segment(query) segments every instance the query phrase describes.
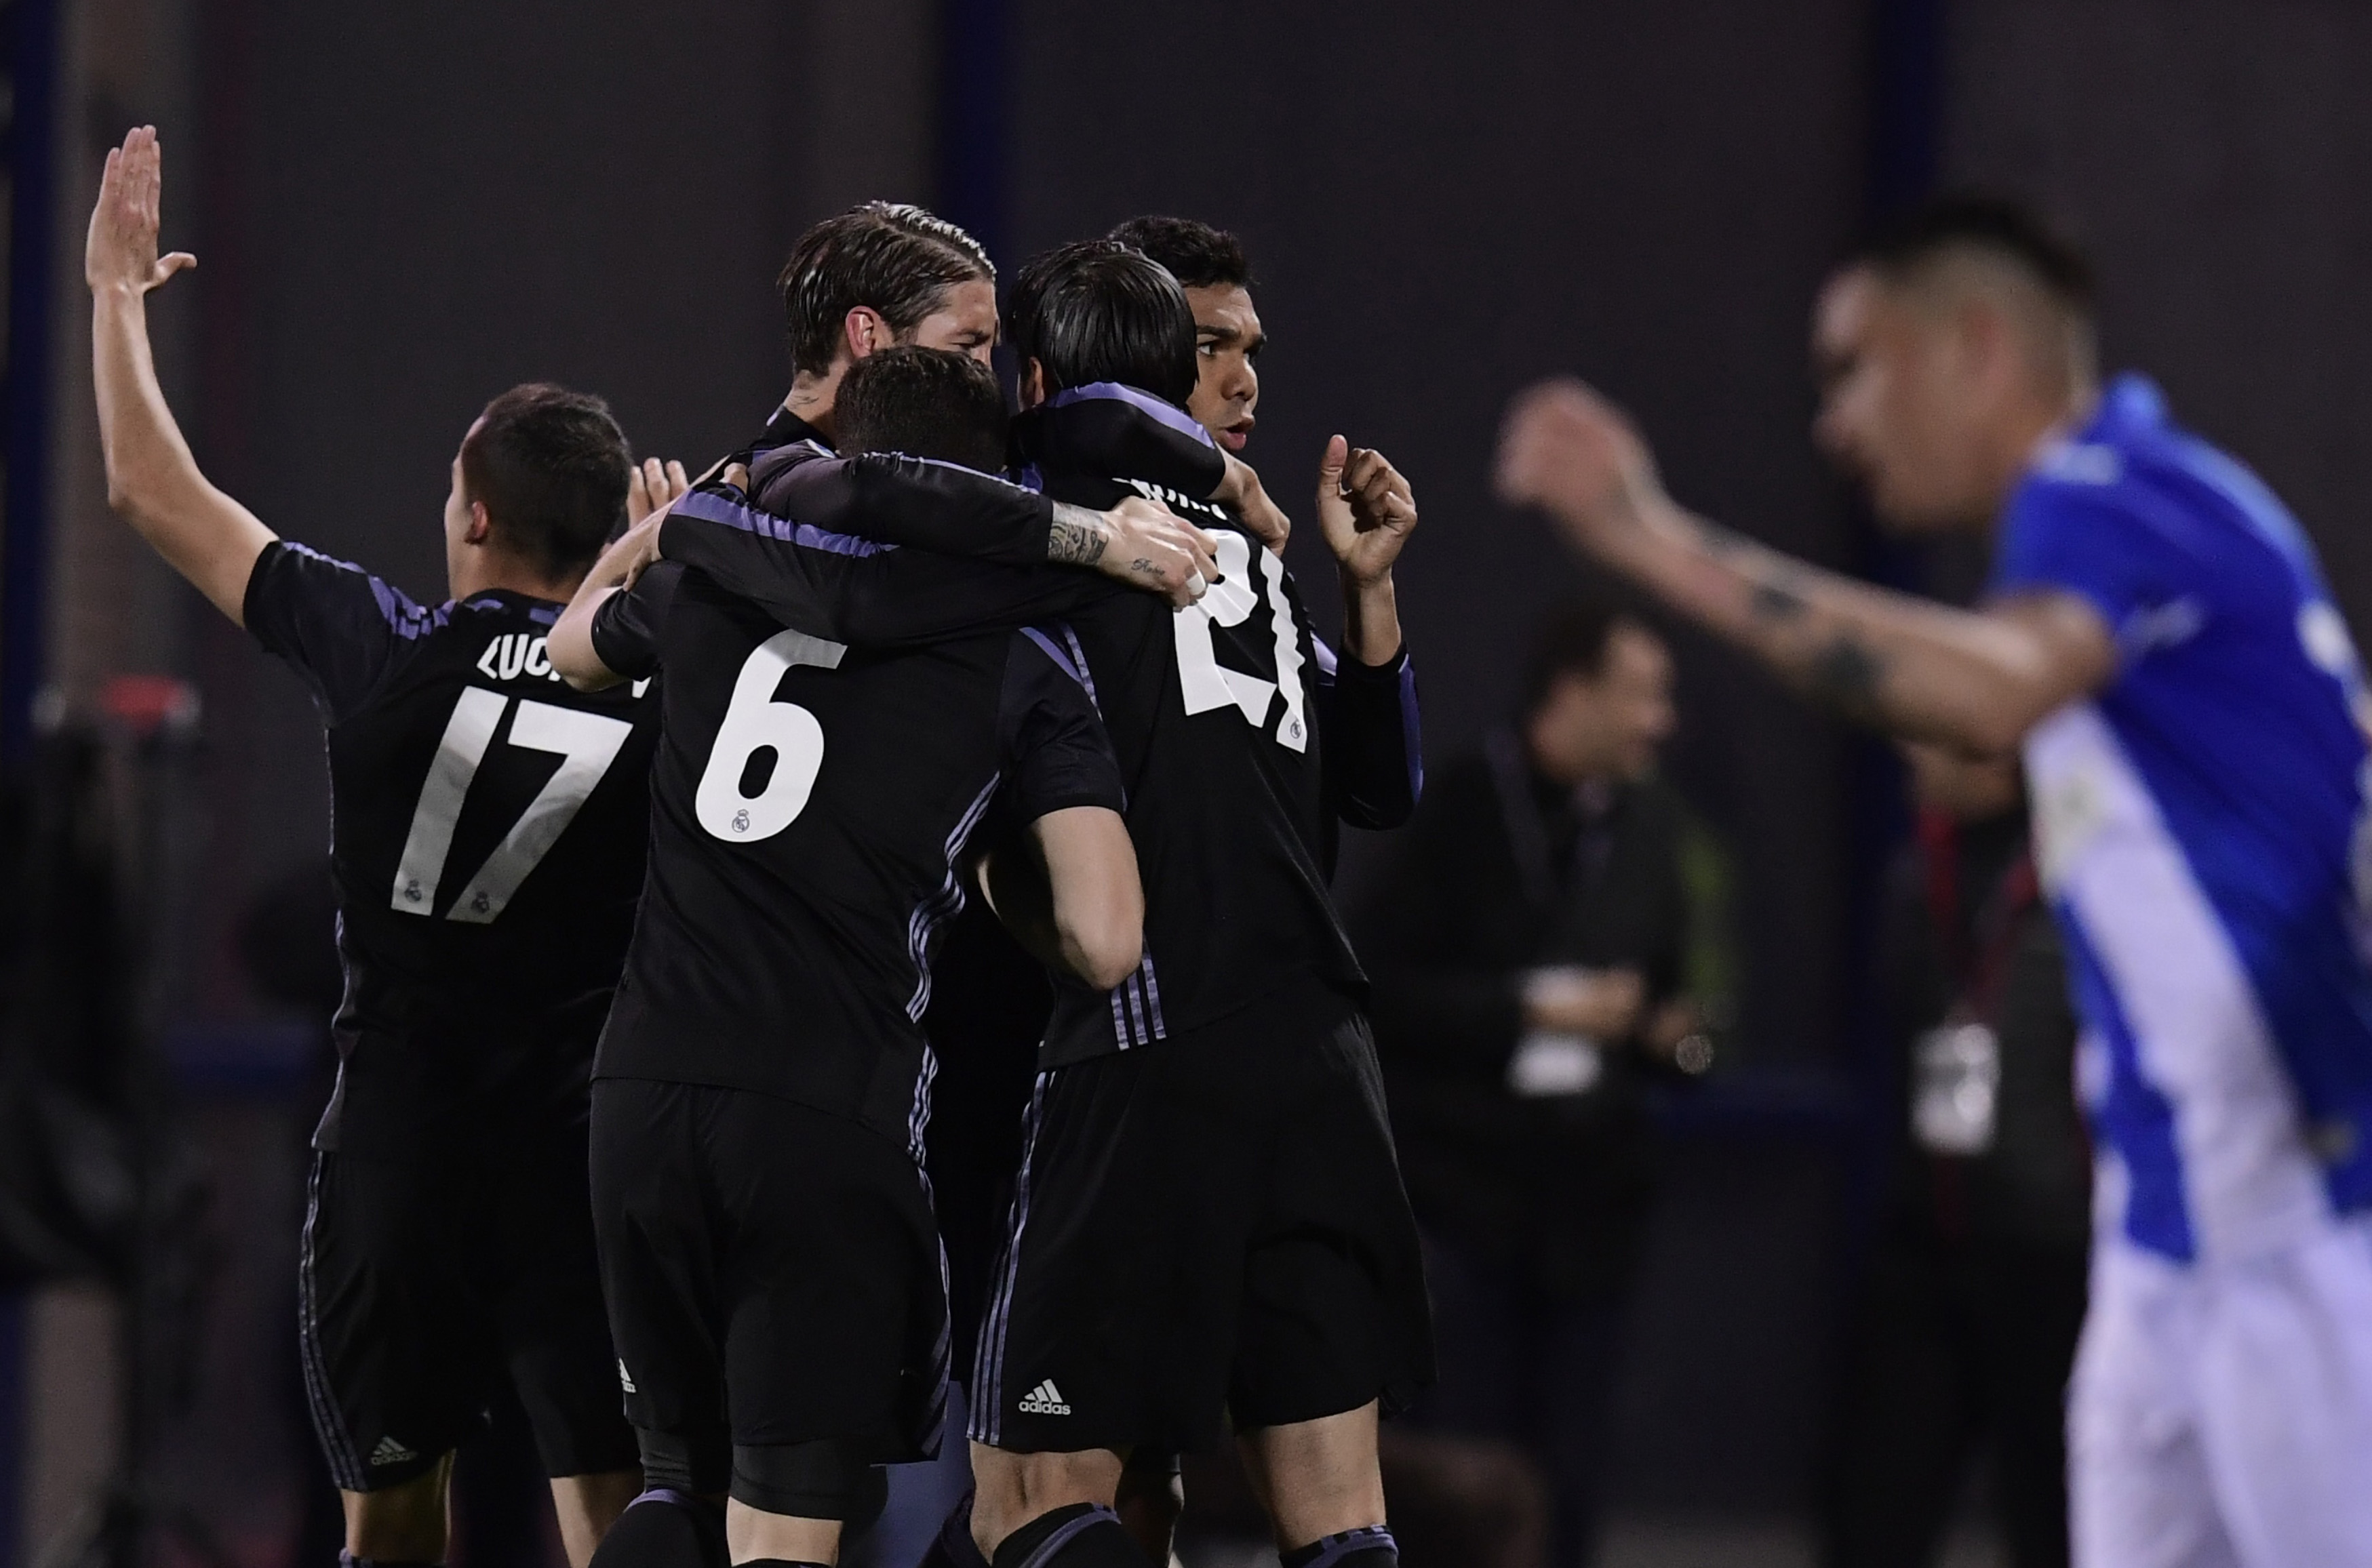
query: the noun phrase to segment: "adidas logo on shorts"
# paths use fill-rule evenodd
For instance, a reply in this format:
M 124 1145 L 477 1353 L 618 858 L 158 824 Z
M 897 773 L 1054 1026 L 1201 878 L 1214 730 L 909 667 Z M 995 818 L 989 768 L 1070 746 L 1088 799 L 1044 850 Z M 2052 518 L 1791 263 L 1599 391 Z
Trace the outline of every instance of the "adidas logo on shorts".
M 634 1394 L 639 1392 L 625 1365 L 621 1357 L 617 1362 L 620 1383 L 623 1393 Z
M 416 1454 L 390 1436 L 382 1436 L 371 1454 L 369 1462 L 374 1467 L 407 1462 L 417 1458 Z
M 1072 1407 L 1065 1402 L 1051 1379 L 1044 1380 L 1018 1401 L 1017 1409 L 1021 1413 L 1066 1416 L 1072 1413 Z

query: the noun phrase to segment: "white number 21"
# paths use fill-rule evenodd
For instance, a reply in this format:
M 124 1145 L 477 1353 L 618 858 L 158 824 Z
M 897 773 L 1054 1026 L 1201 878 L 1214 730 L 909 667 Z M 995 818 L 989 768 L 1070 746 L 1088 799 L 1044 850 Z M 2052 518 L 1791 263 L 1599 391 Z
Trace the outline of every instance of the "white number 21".
M 1256 552 L 1273 628 L 1275 682 L 1222 666 L 1217 662 L 1212 627 L 1238 625 L 1250 616 L 1257 601 L 1251 581 L 1251 550 L 1245 535 L 1226 529 L 1215 531 L 1221 581 L 1195 604 L 1173 611 L 1175 647 L 1186 714 L 1192 714 L 1234 705 L 1255 728 L 1263 726 L 1273 696 L 1282 691 L 1285 708 L 1276 726 L 1276 740 L 1293 752 L 1307 751 L 1308 738 L 1297 629 L 1284 591 L 1285 569 L 1275 554 L 1264 549 Z
M 619 752 L 633 728 L 627 721 L 521 699 L 507 740 L 514 747 L 562 755 L 562 763 L 455 900 L 446 918 L 470 923 L 491 923 L 563 833 Z M 416 807 L 394 882 L 390 906 L 398 912 L 431 916 L 451 841 L 467 793 L 511 699 L 473 686 L 464 691 L 448 722 Z

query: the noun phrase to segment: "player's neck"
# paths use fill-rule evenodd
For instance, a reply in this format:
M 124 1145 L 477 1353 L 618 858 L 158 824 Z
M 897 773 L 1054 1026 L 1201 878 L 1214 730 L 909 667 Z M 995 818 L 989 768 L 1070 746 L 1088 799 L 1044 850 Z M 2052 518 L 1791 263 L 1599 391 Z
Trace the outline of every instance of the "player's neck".
M 831 369 L 820 375 L 809 372 L 799 372 L 783 403 L 785 410 L 817 430 L 828 445 L 836 441 L 834 409 L 837 389 L 845 365 L 836 362 Z
M 552 577 L 514 556 L 481 549 L 448 568 L 448 589 L 453 599 L 464 600 L 487 592 L 506 591 L 534 598 L 564 603 L 572 598 L 585 574 L 580 571 Z
M 2029 396 L 2002 422 L 1994 453 L 1994 495 L 1983 517 L 1971 520 L 1984 529 L 1993 528 L 2017 487 L 2049 446 L 2075 436 L 2091 420 L 2099 401 L 2099 387 L 2090 379 L 2079 379 Z

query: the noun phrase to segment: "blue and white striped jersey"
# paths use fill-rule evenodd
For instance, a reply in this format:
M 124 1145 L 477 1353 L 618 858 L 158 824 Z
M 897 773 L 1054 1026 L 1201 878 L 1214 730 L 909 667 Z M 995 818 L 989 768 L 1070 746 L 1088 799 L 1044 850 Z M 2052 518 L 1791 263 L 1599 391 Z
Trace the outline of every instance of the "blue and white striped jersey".
M 2105 690 L 2045 719 L 2025 745 L 2043 877 L 2067 937 L 2071 983 L 2086 1032 L 2078 1072 L 2102 1149 L 2101 1224 L 2174 1260 L 2234 1259 L 2284 1245 L 2372 1202 L 2372 966 L 2366 966 L 2366 706 L 2359 659 L 2303 532 L 2281 503 L 2241 464 L 2170 423 L 2157 388 L 2130 376 L 2114 381 L 2086 429 L 2041 452 L 2009 504 L 1993 588 L 1997 595 L 2070 592 L 2092 603 L 2116 634 L 2121 666 Z

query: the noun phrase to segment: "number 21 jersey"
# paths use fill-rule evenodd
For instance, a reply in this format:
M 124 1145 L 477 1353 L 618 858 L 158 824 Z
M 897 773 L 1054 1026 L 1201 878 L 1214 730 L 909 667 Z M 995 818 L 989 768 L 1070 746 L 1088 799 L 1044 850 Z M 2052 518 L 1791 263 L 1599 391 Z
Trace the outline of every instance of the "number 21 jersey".
M 657 733 L 657 697 L 640 686 L 578 694 L 551 670 L 544 642 L 559 606 L 501 589 L 427 608 L 365 571 L 286 541 L 274 541 L 259 557 L 243 600 L 245 624 L 265 649 L 288 662 L 310 688 L 326 723 L 332 796 L 332 859 L 346 987 L 336 1024 L 350 1068 L 362 1065 L 357 1042 L 389 1036 L 445 1094 L 580 1089 L 623 957 L 643 875 L 649 761 Z

